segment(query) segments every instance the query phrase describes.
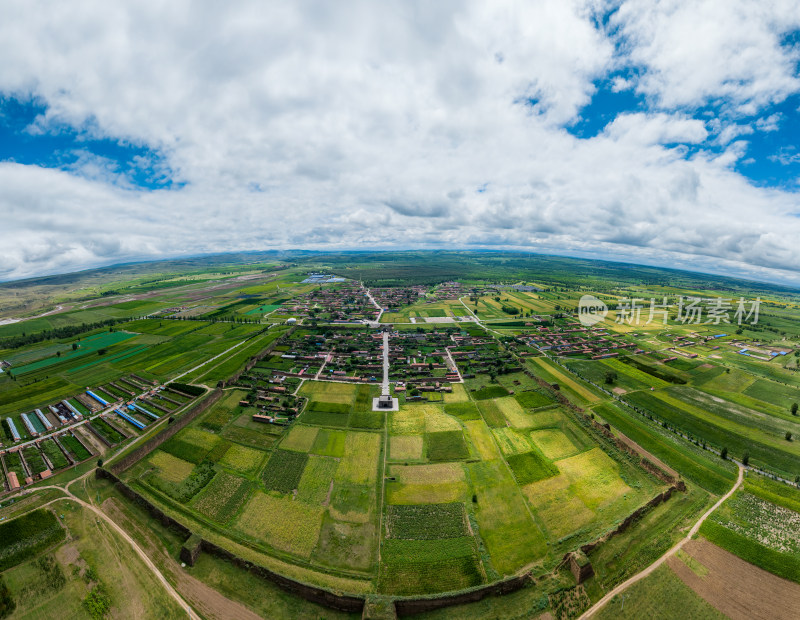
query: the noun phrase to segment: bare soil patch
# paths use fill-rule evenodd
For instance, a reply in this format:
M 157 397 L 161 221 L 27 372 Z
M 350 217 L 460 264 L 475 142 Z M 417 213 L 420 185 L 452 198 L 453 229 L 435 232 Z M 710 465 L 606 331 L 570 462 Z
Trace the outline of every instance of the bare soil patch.
M 116 522 L 129 531 L 137 530 L 144 535 L 138 538 L 141 546 L 159 566 L 163 572 L 167 573 L 172 578 L 174 587 L 199 614 L 206 618 L 224 620 L 232 618 L 239 620 L 260 620 L 259 616 L 243 605 L 224 596 L 220 593 L 204 583 L 186 573 L 180 566 L 160 545 L 155 543 L 147 534 L 146 530 L 138 524 L 131 521 L 119 508 L 114 497 L 103 501 L 102 510 Z
M 723 549 L 703 539 L 688 541 L 683 549 L 709 571 L 703 578 L 689 568 L 686 563 L 674 556 L 668 559 L 667 564 L 688 586 L 715 608 L 732 619 L 796 620 L 800 607 L 800 585 L 783 579 L 752 565 Z

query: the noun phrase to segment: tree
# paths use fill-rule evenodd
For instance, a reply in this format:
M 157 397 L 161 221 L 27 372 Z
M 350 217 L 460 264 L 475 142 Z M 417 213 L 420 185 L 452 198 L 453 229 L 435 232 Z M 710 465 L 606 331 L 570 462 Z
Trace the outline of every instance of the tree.
M 791 407 L 791 411 L 792 415 L 797 416 L 798 414 L 798 403 L 793 403 Z
M 72 349 L 73 351 L 77 350 L 79 345 L 78 346 L 77 342 L 73 342 L 72 345 Z
M 792 434 L 790 431 L 786 431 L 785 438 L 788 441 L 792 441 Z
M 750 457 L 749 452 L 745 452 L 743 455 L 742 460 L 743 465 L 747 466 L 749 463 L 749 459 Z
M 612 384 L 617 380 L 618 376 L 616 372 L 612 370 L 610 370 L 605 373 L 605 383 L 608 384 Z
M 102 468 L 103 466 L 103 459 L 98 459 L 97 462 L 97 466 L 98 468 Z
M 720 455 L 723 460 L 727 460 L 728 453 L 728 449 L 727 447 L 723 447 L 721 452 Z

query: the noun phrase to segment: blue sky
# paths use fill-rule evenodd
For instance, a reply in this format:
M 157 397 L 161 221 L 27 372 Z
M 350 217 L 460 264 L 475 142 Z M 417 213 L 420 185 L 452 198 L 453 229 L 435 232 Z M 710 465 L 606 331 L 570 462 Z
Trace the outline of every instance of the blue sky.
M 91 2 L 45 10 L 33 2 L 0 8 L 0 205 L 7 224 L 0 230 L 0 281 L 127 261 L 221 251 L 303 247 L 313 249 L 422 247 L 509 248 L 675 266 L 800 285 L 800 186 L 800 1 L 757 3 L 740 0 L 663 1 L 543 0 L 536 2 L 351 3 L 346 15 L 324 3 L 205 5 Z

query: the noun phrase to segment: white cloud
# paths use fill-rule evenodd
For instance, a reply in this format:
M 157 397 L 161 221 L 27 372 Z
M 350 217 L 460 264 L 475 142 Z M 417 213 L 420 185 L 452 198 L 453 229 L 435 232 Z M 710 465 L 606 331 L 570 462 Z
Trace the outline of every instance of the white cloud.
M 0 162 L 0 209 L 7 224 L 0 231 L 0 278 L 21 277 L 134 259 L 216 251 L 296 247 L 355 248 L 501 246 L 612 257 L 710 269 L 716 264 L 741 275 L 796 268 L 800 254 L 793 241 L 800 233 L 797 194 L 756 188 L 729 167 L 744 155 L 743 126 L 702 121 L 670 110 L 620 114 L 595 138 L 580 141 L 565 130 L 595 93 L 595 83 L 632 58 L 646 67 L 641 78 L 614 88 L 637 88 L 666 105 L 729 99 L 735 108 L 776 100 L 797 86 L 785 66 L 786 51 L 773 49 L 783 3 L 773 17 L 754 16 L 752 42 L 741 38 L 739 4 L 719 5 L 721 24 L 736 27 L 713 35 L 707 55 L 733 49 L 720 64 L 695 51 L 705 86 L 692 73 L 691 53 L 669 50 L 669 44 L 701 45 L 675 37 L 686 20 L 679 4 L 658 10 L 652 20 L 665 34 L 649 42 L 645 3 L 635 2 L 617 18 L 630 43 L 616 58 L 612 41 L 593 24 L 595 2 L 553 0 L 541 2 L 331 3 L 96 3 L 64 4 L 4 3 L 0 17 L 0 92 L 37 97 L 49 107 L 35 127 L 45 131 L 67 125 L 91 135 L 147 146 L 163 155 L 157 174 L 170 170 L 180 190 L 136 191 L 110 160 L 86 154 L 68 172 Z M 704 146 L 710 131 L 727 149 L 721 157 L 701 152 L 688 159 L 676 143 Z M 763 80 L 750 71 L 749 54 L 764 54 Z
M 778 131 L 780 123 L 782 119 L 782 115 L 778 113 L 775 113 L 765 118 L 758 119 L 756 122 L 756 126 L 759 131 L 768 132 Z
M 634 113 L 619 114 L 614 121 L 606 127 L 605 133 L 614 139 L 633 141 L 644 145 L 685 143 L 696 144 L 704 141 L 708 135 L 707 131 L 703 122 L 698 120 L 679 116 L 672 116 L 661 113 L 654 114 Z
M 611 90 L 616 93 L 626 91 L 632 89 L 635 85 L 635 81 L 631 79 L 627 79 L 620 76 L 615 76 L 612 81 Z
M 680 106 L 699 106 L 711 101 L 721 100 L 730 110 L 740 114 L 752 115 L 768 104 L 783 101 L 788 95 L 800 91 L 800 81 L 796 69 L 800 54 L 799 49 L 781 45 L 781 36 L 800 27 L 800 3 L 796 0 L 773 0 L 769 2 L 753 2 L 749 0 L 700 0 L 693 2 L 678 0 L 630 0 L 622 4 L 611 20 L 619 27 L 629 59 L 646 70 L 637 83 L 639 91 L 653 97 L 663 106 L 670 108 Z
M 752 134 L 754 130 L 748 125 L 734 124 L 726 125 L 720 132 L 717 138 L 717 142 L 722 145 L 726 145 L 739 136 Z

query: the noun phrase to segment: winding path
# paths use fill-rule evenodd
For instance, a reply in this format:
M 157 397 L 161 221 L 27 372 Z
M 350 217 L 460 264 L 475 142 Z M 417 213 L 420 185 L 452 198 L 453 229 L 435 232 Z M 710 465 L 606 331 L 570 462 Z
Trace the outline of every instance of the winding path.
M 91 511 L 97 516 L 102 519 L 129 544 L 162 585 L 167 592 L 180 606 L 192 620 L 201 620 L 201 618 L 171 585 L 149 557 L 139 546 L 129 534 L 99 508 L 76 497 L 67 487 L 95 471 L 91 471 L 72 481 L 64 487 L 54 485 L 38 487 L 29 491 L 30 492 L 48 489 L 57 489 L 65 493 L 65 497 L 57 498 L 45 503 L 42 507 L 61 501 L 72 501 Z
M 745 469 L 742 465 L 737 463 L 739 470 L 737 480 L 733 487 L 710 508 L 705 512 L 690 530 L 686 537 L 681 540 L 654 563 L 637 574 L 617 586 L 581 615 L 579 620 L 590 618 L 601 609 L 610 601 L 635 583 L 651 574 L 695 536 L 706 519 L 741 486 Z

